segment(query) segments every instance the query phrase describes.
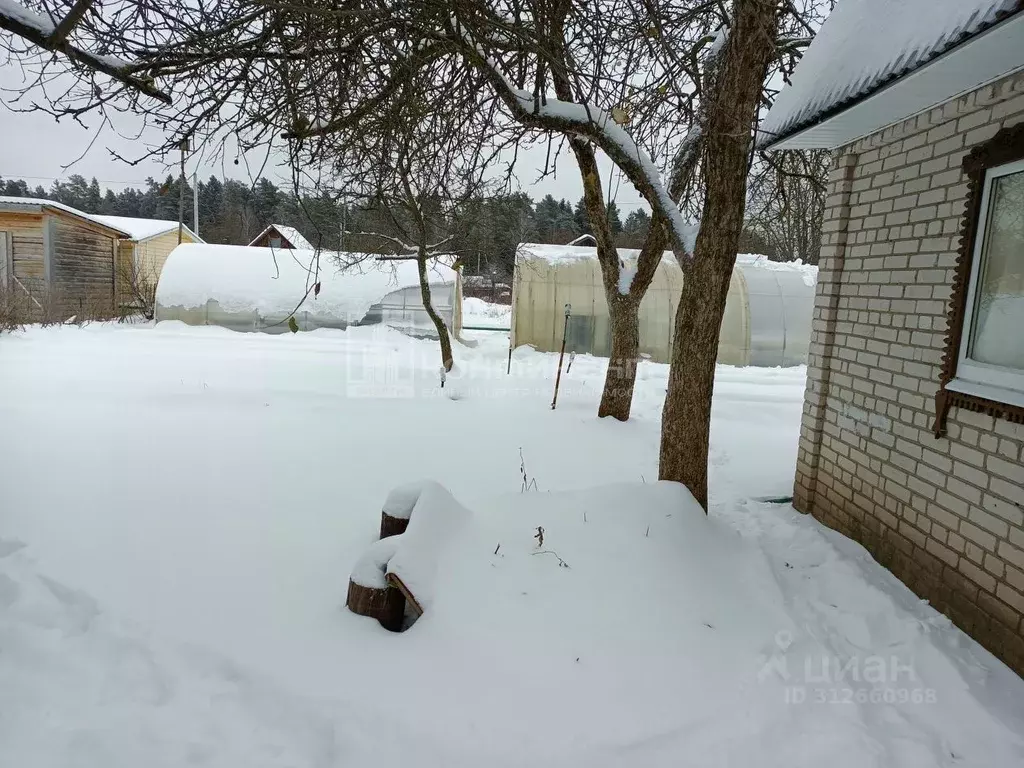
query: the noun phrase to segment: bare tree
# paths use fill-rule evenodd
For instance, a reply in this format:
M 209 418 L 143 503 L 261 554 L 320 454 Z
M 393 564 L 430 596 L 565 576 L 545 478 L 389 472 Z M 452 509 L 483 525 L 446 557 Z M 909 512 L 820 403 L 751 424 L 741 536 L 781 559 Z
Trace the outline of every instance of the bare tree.
M 825 183 L 830 163 L 830 153 L 826 150 L 810 150 L 761 154 L 750 180 L 747 223 L 749 230 L 762 241 L 769 256 L 780 261 L 800 260 L 816 265 L 820 248 L 826 189 Z
M 296 166 L 319 168 L 325 178 L 338 180 L 344 198 L 357 200 L 375 211 L 383 226 L 379 231 L 345 231 L 346 242 L 382 261 L 416 261 L 422 304 L 440 340 L 442 366 L 449 372 L 454 363 L 451 333 L 432 302 L 429 272 L 438 261 L 455 268 L 457 255 L 453 247 L 456 234 L 459 208 L 480 195 L 488 186 L 483 177 L 492 140 L 484 126 L 492 117 L 493 109 L 460 110 L 461 118 L 426 106 L 435 99 L 453 98 L 461 89 L 463 97 L 476 99 L 471 90 L 475 84 L 445 62 L 405 72 L 405 81 L 397 86 L 394 99 L 358 120 L 339 120 L 331 133 L 317 135 L 313 126 L 289 132 Z
M 133 100 L 143 95 L 167 104 L 171 102 L 170 95 L 156 87 L 152 78 L 138 75 L 127 61 L 108 54 L 103 39 L 97 40 L 91 34 L 92 24 L 80 24 L 87 15 L 95 16 L 99 13 L 92 0 L 74 0 L 74 2 L 57 4 L 33 3 L 39 10 L 14 2 L 0 6 L 0 29 L 10 33 L 10 37 L 0 39 L 0 50 L 6 50 L 16 58 L 37 56 L 33 49 L 39 48 L 63 55 L 68 63 L 84 78 L 89 80 L 97 99 L 109 99 L 110 95 L 104 95 L 98 76 L 102 75 L 118 84 L 114 94 L 118 96 L 128 94 Z M 43 84 L 48 78 L 42 74 L 35 84 Z
M 306 0 L 252 4 L 251 0 L 205 0 L 158 9 L 156 0 L 123 0 L 117 11 L 85 15 L 78 32 L 110 55 L 130 63 L 121 72 L 153 79 L 175 95 L 173 107 L 148 110 L 148 119 L 167 132 L 168 142 L 149 151 L 160 153 L 186 135 L 196 146 L 220 145 L 229 137 L 243 151 L 288 142 L 292 157 L 327 158 L 340 147 L 331 138 L 350 134 L 377 115 L 394 113 L 413 123 L 417 115 L 440 114 L 457 125 L 486 132 L 495 150 L 479 161 L 486 164 L 529 141 L 547 142 L 551 160 L 567 146 L 582 173 L 586 210 L 593 226 L 613 328 L 613 352 L 599 414 L 628 418 L 636 361 L 637 309 L 665 248 L 669 246 L 684 269 L 684 288 L 676 319 L 672 368 L 663 420 L 660 477 L 683 482 L 705 506 L 708 436 L 719 328 L 743 222 L 754 135 L 760 108 L 771 102 L 774 75 L 788 72 L 814 33 L 812 20 L 831 0 L 599 0 L 595 3 L 548 0 Z M 597 154 L 603 152 L 652 209 L 652 224 L 635 268 L 620 262 L 609 228 Z M 78 86 L 40 108 L 76 117 L 113 103 L 80 77 Z M 62 17 L 72 0 L 35 0 L 34 4 Z M 421 98 L 409 81 L 445 86 Z M 474 125 L 472 117 L 483 112 L 490 120 Z

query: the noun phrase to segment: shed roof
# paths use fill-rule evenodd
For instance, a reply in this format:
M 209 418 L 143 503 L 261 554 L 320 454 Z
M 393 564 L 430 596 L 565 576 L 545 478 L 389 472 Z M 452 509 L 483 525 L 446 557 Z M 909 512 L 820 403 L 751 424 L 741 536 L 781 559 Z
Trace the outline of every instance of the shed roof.
M 305 250 L 315 250 L 314 246 L 295 228 L 283 225 L 275 224 L 271 224 L 252 240 L 249 245 L 252 246 L 272 230 L 276 230 L 285 239 L 291 244 L 294 249 Z
M 0 196 L 0 210 L 19 212 L 41 212 L 45 209 L 55 210 L 89 222 L 112 231 L 120 238 L 131 237 L 128 232 L 111 222 L 100 221 L 98 217 L 87 214 L 70 206 L 49 199 L 9 196 Z
M 36 212 L 46 208 L 60 211 L 94 223 L 116 232 L 119 237 L 138 241 L 142 241 L 178 229 L 178 222 L 169 220 L 90 214 L 50 199 L 7 196 L 0 196 L 0 209 L 7 210 Z M 185 228 L 196 241 L 205 242 L 187 226 Z
M 792 83 L 782 91 L 760 127 L 762 145 L 783 148 L 836 147 L 946 101 L 1024 66 L 1021 43 L 1022 25 L 1017 25 L 1012 34 L 984 35 L 1005 21 L 1018 21 L 1024 10 L 1024 0 L 841 0 L 810 45 L 792 77 Z M 887 100 L 872 97 L 927 69 L 933 76 L 916 78 L 913 86 Z M 849 120 L 851 108 L 872 99 L 873 108 L 860 110 L 850 125 L 840 125 L 842 115 Z M 816 132 L 800 141 L 795 135 L 828 122 L 833 130 Z M 955 53 L 959 55 L 945 67 L 937 67 L 940 60 Z
M 179 225 L 177 221 L 130 217 L 104 215 L 82 214 L 91 219 L 118 229 L 127 233 L 134 241 L 143 241 L 170 231 L 177 230 Z M 185 225 L 184 229 L 197 241 L 204 242 L 200 237 Z

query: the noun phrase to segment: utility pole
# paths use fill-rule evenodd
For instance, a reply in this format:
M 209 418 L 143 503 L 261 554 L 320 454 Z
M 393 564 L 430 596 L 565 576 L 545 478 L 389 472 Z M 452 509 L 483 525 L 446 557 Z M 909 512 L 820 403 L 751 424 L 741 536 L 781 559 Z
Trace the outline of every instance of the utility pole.
M 183 137 L 179 145 L 180 153 L 179 203 L 178 230 L 178 244 L 180 245 L 183 240 L 183 236 L 184 200 L 186 179 L 185 174 L 185 155 L 189 147 L 189 142 L 187 137 Z
M 344 238 L 346 223 L 347 204 L 343 198 L 341 206 L 341 216 L 340 223 L 339 242 L 338 249 L 339 253 L 344 253 Z
M 196 236 L 199 236 L 199 204 L 198 181 L 198 169 L 195 169 L 193 176 L 193 223 L 194 221 L 193 231 Z

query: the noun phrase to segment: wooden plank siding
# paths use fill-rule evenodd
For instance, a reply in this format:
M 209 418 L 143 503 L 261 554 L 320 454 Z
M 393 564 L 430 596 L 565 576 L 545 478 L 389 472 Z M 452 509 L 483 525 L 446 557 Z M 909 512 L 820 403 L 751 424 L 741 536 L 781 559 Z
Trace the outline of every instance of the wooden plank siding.
M 126 308 L 138 308 L 144 303 L 152 306 L 158 281 L 165 263 L 170 254 L 178 244 L 178 228 L 139 241 L 122 240 L 119 249 L 118 279 L 119 305 Z M 182 243 L 201 242 L 185 230 L 182 234 Z M 140 301 L 140 294 L 147 296 L 145 301 Z
M 103 230 L 77 221 L 71 217 L 53 216 L 49 222 L 50 270 L 51 283 L 63 313 L 70 315 L 83 313 L 90 318 L 113 315 L 115 310 L 115 268 L 116 238 Z
M 136 258 L 141 274 L 152 280 L 154 285 L 158 280 L 163 267 L 170 253 L 178 244 L 178 230 L 174 229 L 140 242 L 136 244 Z M 197 242 L 187 230 L 182 232 L 182 243 L 192 243 Z
M 117 248 L 117 261 L 116 265 L 117 285 L 117 300 L 118 306 L 123 307 L 133 306 L 135 302 L 132 284 L 135 279 L 135 274 L 133 269 L 134 249 L 136 244 L 130 240 L 119 240 Z
M 15 284 L 14 289 L 30 292 L 33 296 L 41 297 L 45 290 L 45 269 L 42 224 L 42 214 L 12 213 L 0 212 L 0 230 L 8 233 L 11 250 L 12 275 L 22 286 Z

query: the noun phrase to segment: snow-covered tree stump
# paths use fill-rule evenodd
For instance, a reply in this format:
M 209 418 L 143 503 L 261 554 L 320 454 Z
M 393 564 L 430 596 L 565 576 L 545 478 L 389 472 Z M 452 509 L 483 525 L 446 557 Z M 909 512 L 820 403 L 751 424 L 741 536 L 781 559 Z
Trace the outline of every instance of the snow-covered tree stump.
M 413 509 L 418 501 L 424 485 L 424 480 L 401 485 L 393 489 L 388 495 L 382 508 L 380 532 L 380 540 L 406 532 Z
M 381 626 L 390 631 L 396 632 L 401 631 L 404 619 L 406 601 L 401 589 L 388 585 L 383 588 L 366 587 L 350 579 L 348 589 L 347 606 L 353 613 L 377 619 Z
M 383 509 L 381 514 L 380 539 L 385 539 L 392 536 L 399 535 L 405 532 L 409 523 L 409 517 L 396 517 L 391 515 Z
M 357 562 L 350 577 L 346 605 L 354 613 L 376 619 L 387 630 L 397 632 L 401 630 L 403 625 L 406 601 L 403 592 L 398 588 L 388 583 L 386 576 L 388 562 L 395 553 L 400 536 L 392 536 L 387 539 L 375 542 Z

